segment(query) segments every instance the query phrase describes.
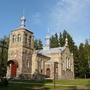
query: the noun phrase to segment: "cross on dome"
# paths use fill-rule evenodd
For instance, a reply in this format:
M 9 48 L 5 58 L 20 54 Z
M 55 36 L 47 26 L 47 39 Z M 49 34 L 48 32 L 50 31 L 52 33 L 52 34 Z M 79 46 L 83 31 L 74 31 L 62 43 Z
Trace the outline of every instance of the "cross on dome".
M 21 20 L 21 25 L 19 26 L 24 27 L 25 27 L 25 25 L 26 19 L 23 15 L 20 20 Z

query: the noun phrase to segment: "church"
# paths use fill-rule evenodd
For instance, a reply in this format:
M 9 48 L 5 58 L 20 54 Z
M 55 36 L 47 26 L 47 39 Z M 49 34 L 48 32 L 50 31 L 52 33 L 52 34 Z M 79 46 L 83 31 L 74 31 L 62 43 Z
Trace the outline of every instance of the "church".
M 21 20 L 20 25 L 19 27 L 11 31 L 9 39 L 8 59 L 7 66 L 7 78 L 13 78 L 30 79 L 45 79 L 43 78 L 55 79 L 59 80 L 60 79 L 74 79 L 74 64 L 73 53 L 70 52 L 68 45 L 68 41 L 67 36 L 65 40 L 65 45 L 63 47 L 51 48 L 50 47 L 50 37 L 48 32 L 45 38 L 45 42 L 46 42 L 43 48 L 44 49 L 39 50 L 35 50 L 34 47 L 34 41 L 33 32 L 31 30 L 27 29 L 26 24 L 25 26 L 26 19 L 23 15 L 20 20 Z

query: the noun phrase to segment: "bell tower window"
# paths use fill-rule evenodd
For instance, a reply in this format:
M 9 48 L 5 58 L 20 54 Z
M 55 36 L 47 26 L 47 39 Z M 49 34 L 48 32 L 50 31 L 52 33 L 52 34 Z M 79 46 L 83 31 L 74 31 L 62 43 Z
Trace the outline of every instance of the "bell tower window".
M 25 32 L 25 44 L 27 44 L 27 34 Z
M 13 35 L 12 37 L 12 41 L 14 44 L 15 40 L 15 35 Z
M 20 42 L 21 40 L 21 35 L 19 33 L 18 36 L 17 41 Z
M 31 36 L 29 36 L 29 45 L 31 48 Z

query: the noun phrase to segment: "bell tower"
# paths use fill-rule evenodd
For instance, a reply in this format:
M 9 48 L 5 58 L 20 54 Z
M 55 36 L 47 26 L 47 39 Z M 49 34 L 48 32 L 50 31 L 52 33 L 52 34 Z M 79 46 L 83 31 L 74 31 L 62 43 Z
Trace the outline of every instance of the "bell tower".
M 25 21 L 26 23 L 26 19 L 23 15 L 20 20 L 21 20 L 20 26 L 14 30 L 10 33 L 9 43 L 8 58 L 8 64 L 7 73 L 7 77 L 13 77 L 11 78 L 18 77 L 23 78 L 21 77 L 27 78 L 31 78 L 31 69 L 32 59 L 32 55 L 34 47 L 33 40 L 33 32 L 32 32 L 26 28 Z

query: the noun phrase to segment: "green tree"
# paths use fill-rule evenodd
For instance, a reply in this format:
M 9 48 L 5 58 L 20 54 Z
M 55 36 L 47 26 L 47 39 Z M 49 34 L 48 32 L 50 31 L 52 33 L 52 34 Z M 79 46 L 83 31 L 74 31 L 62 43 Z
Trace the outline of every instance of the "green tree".
M 38 50 L 38 40 L 36 38 L 34 41 L 34 46 L 35 50 Z
M 79 56 L 79 51 L 77 46 L 75 44 L 73 52 L 74 64 L 74 73 L 76 78 L 80 77 L 79 76 L 79 66 L 80 68 L 79 61 L 80 63 Z
M 8 56 L 8 52 L 9 38 L 7 37 L 2 38 L 4 39 L 0 39 L 0 76 L 2 73 L 2 76 L 6 74 L 7 62 Z
M 83 43 L 81 43 L 79 47 L 79 58 L 80 62 L 79 63 L 80 67 L 79 65 L 79 77 L 84 78 L 88 77 L 87 76 L 88 68 L 88 62 L 86 58 L 85 57 L 86 53 L 85 55 L 85 47 Z
M 6 74 L 6 68 L 5 64 L 1 63 L 0 66 L 0 78 L 4 77 Z
M 63 32 L 63 45 L 65 45 L 65 40 L 67 36 L 68 40 L 68 45 L 71 52 L 73 53 L 75 44 L 73 40 L 71 35 L 65 30 Z
M 85 42 L 84 49 L 85 53 L 84 57 L 85 56 L 86 61 L 87 65 L 87 69 L 86 67 L 87 70 L 86 74 L 88 79 L 89 77 L 90 79 L 90 46 L 88 38 Z
M 56 32 L 55 34 L 51 36 L 50 41 L 50 47 L 53 48 L 60 46 L 59 45 L 58 34 Z
M 35 50 L 39 50 L 43 48 L 43 45 L 41 40 L 39 39 L 40 40 L 35 39 L 34 42 L 34 46 Z
M 64 43 L 63 39 L 63 36 L 61 32 L 60 31 L 59 38 L 59 45 L 61 48 L 64 44 L 63 41 Z
M 38 47 L 39 51 L 41 49 L 43 49 L 43 45 L 41 40 L 39 38 L 38 43 Z

